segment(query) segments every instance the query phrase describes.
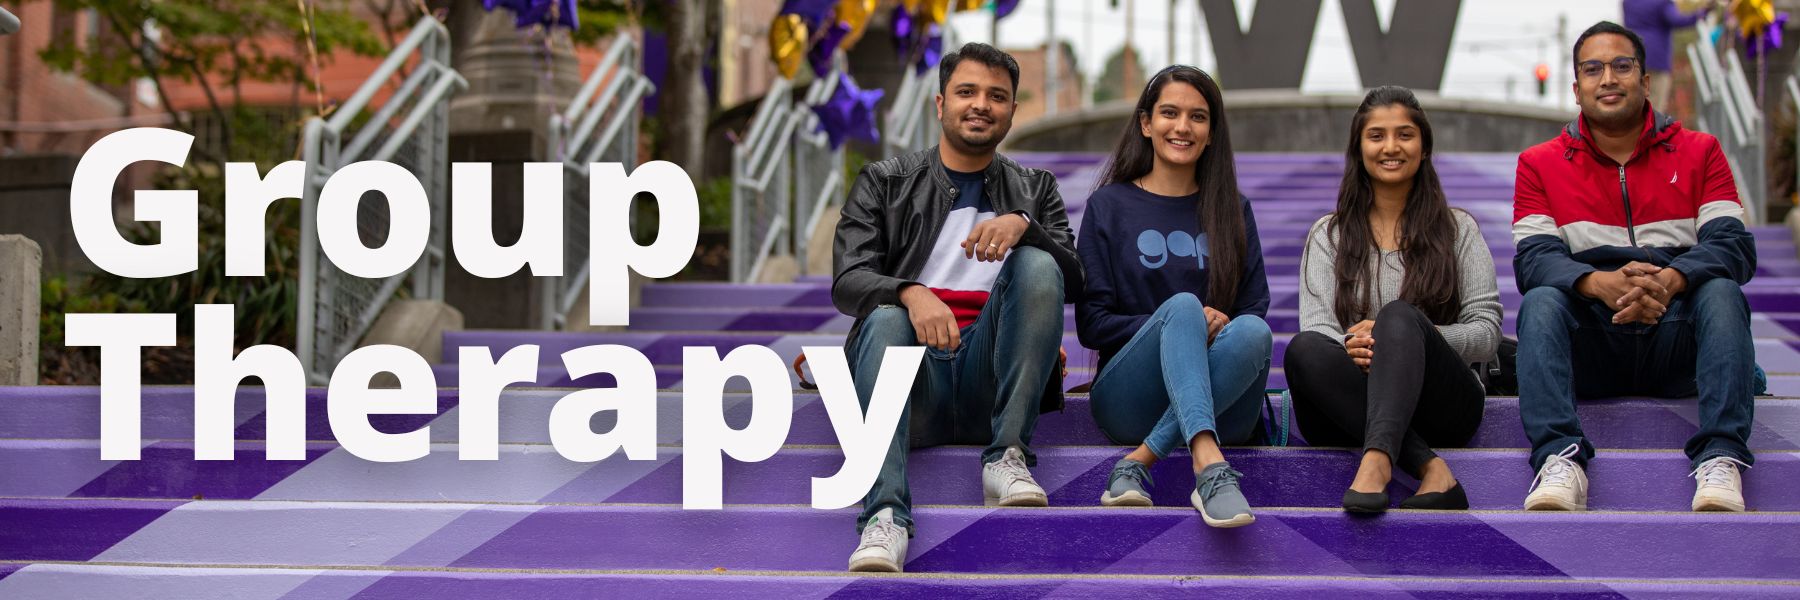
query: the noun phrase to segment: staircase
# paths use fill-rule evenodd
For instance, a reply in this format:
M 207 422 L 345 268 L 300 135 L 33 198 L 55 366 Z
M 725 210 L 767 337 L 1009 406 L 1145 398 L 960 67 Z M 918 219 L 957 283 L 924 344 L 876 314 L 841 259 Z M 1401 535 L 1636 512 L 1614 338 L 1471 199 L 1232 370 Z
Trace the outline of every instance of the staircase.
M 919 524 L 905 575 L 854 577 L 842 571 L 854 545 L 854 510 L 811 510 L 809 477 L 832 475 L 842 459 L 818 396 L 798 392 L 788 446 L 767 462 L 726 464 L 723 511 L 681 510 L 681 347 L 761 344 L 791 359 L 802 345 L 839 345 L 851 322 L 832 309 L 825 277 L 785 285 L 651 284 L 625 332 L 468 331 L 446 334 L 444 355 L 453 362 L 457 348 L 541 345 L 540 389 L 611 384 L 607 378 L 569 381 L 557 355 L 570 348 L 603 343 L 638 347 L 659 369 L 658 461 L 574 463 L 552 450 L 545 425 L 553 403 L 569 390 L 521 389 L 502 396 L 500 461 L 456 461 L 457 399 L 453 388 L 439 392 L 439 415 L 378 416 L 376 428 L 396 434 L 430 424 L 434 452 L 420 461 L 390 464 L 363 462 L 337 447 L 326 424 L 323 388 L 308 393 L 306 461 L 266 461 L 260 390 L 240 393 L 237 461 L 194 461 L 190 387 L 145 388 L 142 461 L 98 461 L 99 392 L 93 388 L 0 388 L 0 598 L 296 598 L 683 597 L 749 593 L 759 597 L 1164 597 L 1211 594 L 1233 597 L 1458 597 L 1800 597 L 1800 342 L 1800 263 L 1786 228 L 1757 228 L 1760 271 L 1749 288 L 1757 350 L 1775 396 L 1758 400 L 1752 444 L 1760 456 L 1747 477 L 1748 514 L 1687 513 L 1692 483 L 1681 447 L 1697 419 L 1693 401 L 1618 397 L 1582 406 L 1583 424 L 1604 449 L 1592 467 L 1591 513 L 1528 514 L 1518 510 L 1531 479 L 1516 398 L 1491 398 L 1473 448 L 1445 450 L 1476 510 L 1450 513 L 1396 511 L 1374 519 L 1348 517 L 1335 507 L 1358 458 L 1342 448 L 1228 448 L 1260 519 L 1246 529 L 1210 530 L 1185 503 L 1193 476 L 1180 458 L 1156 466 L 1153 509 L 1101 509 L 1096 504 L 1110 467 L 1127 449 L 1107 445 L 1092 421 L 1085 395 L 1038 421 L 1038 479 L 1050 493 L 1051 509 L 982 508 L 977 447 L 944 447 L 915 452 L 910 466 Z M 1240 155 L 1240 182 L 1255 206 L 1274 300 L 1268 321 L 1277 334 L 1271 387 L 1286 387 L 1279 360 L 1297 325 L 1297 270 L 1305 229 L 1332 206 L 1343 159 L 1328 155 Z M 1510 202 L 1514 156 L 1450 155 L 1437 160 L 1451 202 L 1475 214 L 1496 256 L 1509 336 L 1520 297 L 1511 281 Z M 1077 223 L 1100 158 L 1092 155 L 1029 155 L 1016 159 L 1055 172 Z M 1074 340 L 1072 312 L 1066 315 L 1072 386 L 1093 378 L 1096 358 Z M 740 426 L 748 420 L 748 395 L 728 395 L 728 421 Z M 455 386 L 458 364 L 435 365 L 441 386 Z M 1403 476 L 1393 486 L 1402 498 L 1414 483 Z

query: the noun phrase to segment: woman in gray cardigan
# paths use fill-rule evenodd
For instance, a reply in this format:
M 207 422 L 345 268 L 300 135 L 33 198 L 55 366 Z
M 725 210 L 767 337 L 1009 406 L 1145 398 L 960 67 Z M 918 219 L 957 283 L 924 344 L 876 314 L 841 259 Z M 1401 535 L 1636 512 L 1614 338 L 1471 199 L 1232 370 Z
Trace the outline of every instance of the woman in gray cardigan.
M 1336 211 L 1311 227 L 1302 261 L 1300 300 L 1301 330 L 1286 349 L 1284 365 L 1298 424 L 1309 444 L 1362 447 L 1361 465 L 1344 496 L 1343 507 L 1350 512 L 1384 512 L 1390 501 L 1386 491 L 1395 465 L 1421 481 L 1417 493 L 1401 504 L 1403 508 L 1468 509 L 1467 496 L 1447 465 L 1430 447 L 1463 446 L 1473 437 L 1482 416 L 1485 391 L 1471 365 L 1489 361 L 1498 347 L 1502 317 L 1492 256 L 1472 216 L 1449 207 L 1431 160 L 1432 132 L 1424 112 L 1409 89 L 1391 86 L 1370 91 L 1355 116 Z

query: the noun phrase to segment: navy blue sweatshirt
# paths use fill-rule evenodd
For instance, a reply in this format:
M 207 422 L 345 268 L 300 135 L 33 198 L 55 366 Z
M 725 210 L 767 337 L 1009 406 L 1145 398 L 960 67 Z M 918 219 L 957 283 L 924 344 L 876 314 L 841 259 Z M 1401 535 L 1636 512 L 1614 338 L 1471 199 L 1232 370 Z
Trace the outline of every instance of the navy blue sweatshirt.
M 1271 302 L 1258 234 L 1250 203 L 1241 198 L 1246 239 L 1244 268 L 1238 282 L 1235 307 L 1218 307 L 1208 298 L 1209 274 L 1206 264 L 1209 251 L 1205 232 L 1198 231 L 1197 194 L 1181 197 L 1158 196 L 1129 183 L 1114 183 L 1096 190 L 1088 200 L 1077 238 L 1077 251 L 1087 275 L 1085 294 L 1076 307 L 1078 337 L 1083 345 L 1098 351 L 1103 366 L 1138 330 L 1164 301 L 1181 292 L 1193 293 L 1208 306 L 1234 317 L 1247 314 L 1264 317 Z

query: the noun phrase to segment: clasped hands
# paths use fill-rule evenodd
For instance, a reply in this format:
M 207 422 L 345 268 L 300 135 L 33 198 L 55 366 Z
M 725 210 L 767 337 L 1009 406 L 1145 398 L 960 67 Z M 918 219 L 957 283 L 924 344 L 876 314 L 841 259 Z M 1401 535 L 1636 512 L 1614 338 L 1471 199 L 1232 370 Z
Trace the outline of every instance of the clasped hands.
M 1586 297 L 1601 301 L 1615 313 L 1612 320 L 1614 324 L 1638 323 L 1652 325 L 1658 323 L 1674 296 L 1685 291 L 1687 282 L 1684 274 L 1677 270 L 1634 261 L 1615 271 L 1598 271 L 1585 275 L 1577 281 L 1576 291 Z

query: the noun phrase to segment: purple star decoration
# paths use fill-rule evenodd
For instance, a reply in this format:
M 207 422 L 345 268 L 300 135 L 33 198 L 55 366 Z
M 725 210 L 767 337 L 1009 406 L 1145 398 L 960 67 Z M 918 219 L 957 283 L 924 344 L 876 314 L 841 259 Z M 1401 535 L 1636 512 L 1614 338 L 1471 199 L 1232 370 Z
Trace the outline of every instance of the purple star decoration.
M 929 27 L 929 33 L 925 42 L 918 66 L 918 71 L 922 73 L 937 66 L 942 57 L 943 39 L 942 32 L 938 25 L 932 23 Z
M 833 55 L 845 36 L 849 33 L 850 29 L 847 25 L 840 21 L 833 24 L 823 32 L 823 37 L 808 51 L 808 59 L 816 76 L 823 77 L 830 71 Z
M 573 30 L 578 28 L 576 0 L 483 0 L 484 9 L 491 12 L 498 7 L 506 8 L 514 13 L 516 27 L 523 28 L 541 25 L 546 27 L 563 26 Z
M 994 7 L 996 18 L 1004 18 L 1010 15 L 1016 9 L 1021 0 L 995 0 Z
M 1782 12 L 1776 15 L 1772 23 L 1767 27 L 1762 35 L 1747 41 L 1745 48 L 1746 55 L 1751 58 L 1756 58 L 1765 51 L 1772 51 L 1781 47 L 1783 42 L 1782 31 L 1789 17 L 1788 13 Z
M 891 25 L 896 51 L 903 61 L 915 61 L 918 72 L 922 73 L 937 66 L 942 56 L 943 40 L 942 32 L 937 24 L 920 22 L 907 12 L 903 4 L 895 8 Z
M 891 24 L 891 28 L 897 55 L 905 57 L 910 54 L 911 41 L 913 28 L 913 19 L 902 4 L 895 7 Z
M 819 119 L 819 129 L 826 134 L 833 149 L 840 148 L 847 137 L 874 143 L 879 142 L 880 137 L 876 122 L 876 105 L 883 96 L 885 91 L 879 89 L 863 90 L 857 87 L 853 79 L 847 74 L 840 74 L 838 84 L 832 95 L 825 104 L 812 107 Z
M 838 0 L 785 0 L 779 14 L 792 14 L 797 15 L 807 22 L 809 29 L 816 29 L 833 13 Z

